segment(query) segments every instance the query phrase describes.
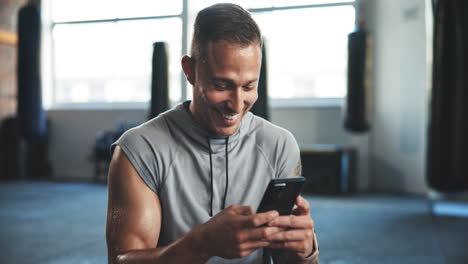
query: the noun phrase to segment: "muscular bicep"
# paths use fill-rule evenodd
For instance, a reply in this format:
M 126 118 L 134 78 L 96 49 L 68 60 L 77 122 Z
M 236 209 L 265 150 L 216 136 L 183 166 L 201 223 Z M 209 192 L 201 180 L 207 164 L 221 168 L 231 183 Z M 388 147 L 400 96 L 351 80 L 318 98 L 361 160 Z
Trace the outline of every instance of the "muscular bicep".
M 161 224 L 161 210 L 159 198 L 142 180 L 122 150 L 117 146 L 114 151 L 109 170 L 108 183 L 108 207 L 107 216 L 106 235 L 108 251 L 109 263 L 113 262 L 117 255 L 131 250 L 138 249 L 152 248 L 156 247 L 159 236 Z

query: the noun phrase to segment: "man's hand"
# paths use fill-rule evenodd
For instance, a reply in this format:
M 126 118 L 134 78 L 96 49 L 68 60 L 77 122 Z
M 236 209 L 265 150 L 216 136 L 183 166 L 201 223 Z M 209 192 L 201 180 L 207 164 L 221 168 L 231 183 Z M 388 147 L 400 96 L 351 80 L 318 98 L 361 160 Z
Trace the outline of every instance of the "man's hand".
M 313 241 L 314 237 L 314 223 L 310 215 L 310 207 L 308 202 L 303 198 L 299 196 L 296 200 L 296 208 L 293 210 L 292 215 L 286 216 L 280 216 L 268 223 L 268 226 L 282 228 L 283 231 L 272 233 L 266 239 L 272 243 L 268 247 L 272 248 L 285 249 L 289 250 L 294 258 L 295 257 L 303 259 L 311 255 L 314 249 Z
M 217 256 L 225 258 L 239 258 L 247 256 L 257 249 L 271 245 L 265 238 L 271 236 L 284 229 L 279 227 L 268 226 L 267 224 L 278 217 L 278 211 L 270 211 L 258 214 L 254 214 L 253 209 L 248 206 L 232 205 L 216 215 L 206 223 L 196 228 L 194 232 L 198 233 L 200 238 L 203 239 L 203 244 L 207 246 L 201 251 L 208 256 Z

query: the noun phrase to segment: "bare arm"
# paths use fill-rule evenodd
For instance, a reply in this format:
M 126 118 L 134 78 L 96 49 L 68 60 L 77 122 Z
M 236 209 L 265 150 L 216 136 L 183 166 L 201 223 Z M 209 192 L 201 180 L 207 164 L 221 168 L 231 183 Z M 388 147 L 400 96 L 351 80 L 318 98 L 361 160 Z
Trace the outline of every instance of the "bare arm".
M 124 263 L 128 264 L 133 263 L 203 263 L 208 260 L 208 256 L 203 256 L 203 251 L 197 248 L 196 235 L 191 232 L 165 247 L 157 247 L 157 242 L 160 234 L 161 222 L 161 208 L 159 197 L 145 184 L 121 149 L 117 146 L 113 154 L 109 172 L 109 186 L 106 234 L 108 253 L 108 262 L 111 264 Z

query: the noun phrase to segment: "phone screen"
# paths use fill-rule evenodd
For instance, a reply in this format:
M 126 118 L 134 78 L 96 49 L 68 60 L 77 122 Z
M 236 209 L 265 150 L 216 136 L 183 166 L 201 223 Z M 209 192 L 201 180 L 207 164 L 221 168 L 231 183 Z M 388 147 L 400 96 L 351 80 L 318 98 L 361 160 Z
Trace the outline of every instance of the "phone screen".
M 280 215 L 287 215 L 291 214 L 292 209 L 305 181 L 305 177 L 297 177 L 295 178 L 282 178 L 272 179 L 269 184 L 264 194 L 261 202 L 258 208 L 257 213 L 265 212 L 272 210 L 277 210 Z

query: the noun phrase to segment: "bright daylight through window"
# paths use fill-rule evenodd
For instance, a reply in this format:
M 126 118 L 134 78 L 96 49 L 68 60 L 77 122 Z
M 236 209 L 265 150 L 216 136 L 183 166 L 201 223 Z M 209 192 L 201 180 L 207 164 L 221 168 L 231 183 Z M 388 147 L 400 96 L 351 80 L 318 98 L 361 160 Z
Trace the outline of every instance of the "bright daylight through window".
M 52 27 L 52 72 L 53 86 L 50 100 L 53 105 L 64 105 L 78 103 L 145 103 L 149 101 L 151 72 L 152 48 L 154 42 L 163 41 L 168 42 L 169 50 L 170 98 L 172 102 L 185 101 L 184 94 L 190 99 L 190 87 L 184 83 L 179 61 L 183 54 L 189 53 L 189 44 L 182 45 L 184 32 L 189 42 L 191 37 L 191 20 L 197 11 L 219 1 L 207 0 L 166 1 L 158 0 L 140 0 L 136 1 L 122 0 L 50 0 L 42 2 L 49 10 Z M 237 3 L 250 10 L 256 20 L 259 24 L 266 41 L 268 68 L 269 97 L 273 100 L 277 99 L 330 98 L 343 98 L 346 93 L 346 56 L 347 34 L 354 29 L 355 11 L 353 1 L 309 0 L 276 0 L 246 1 L 238 0 L 230 2 Z

